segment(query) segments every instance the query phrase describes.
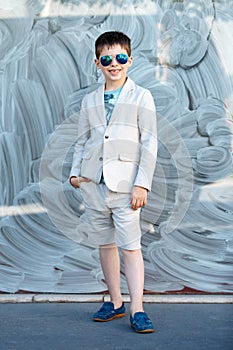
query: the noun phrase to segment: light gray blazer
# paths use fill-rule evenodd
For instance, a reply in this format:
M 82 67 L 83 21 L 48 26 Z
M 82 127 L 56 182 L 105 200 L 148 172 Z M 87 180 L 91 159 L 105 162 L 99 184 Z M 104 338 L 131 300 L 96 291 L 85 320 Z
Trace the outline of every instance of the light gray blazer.
M 150 191 L 156 162 L 157 148 L 157 136 L 155 107 L 153 98 L 149 90 L 143 88 L 137 85 L 128 77 L 113 111 L 109 124 L 107 126 L 106 121 L 104 103 L 104 85 L 102 85 L 95 90 L 84 97 L 78 121 L 78 129 L 77 142 L 74 149 L 72 168 L 69 176 L 83 176 L 97 183 L 100 183 L 102 172 L 107 187 L 114 192 L 130 193 L 134 185 L 143 187 Z

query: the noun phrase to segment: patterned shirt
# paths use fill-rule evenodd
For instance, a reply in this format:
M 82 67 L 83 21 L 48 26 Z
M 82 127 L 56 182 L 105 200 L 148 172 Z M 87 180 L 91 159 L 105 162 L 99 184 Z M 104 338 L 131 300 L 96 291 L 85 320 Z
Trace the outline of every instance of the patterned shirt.
M 110 119 L 112 115 L 113 110 L 119 96 L 122 89 L 122 87 L 116 90 L 110 91 L 105 91 L 104 94 L 104 100 L 106 115 L 106 120 L 108 126 Z

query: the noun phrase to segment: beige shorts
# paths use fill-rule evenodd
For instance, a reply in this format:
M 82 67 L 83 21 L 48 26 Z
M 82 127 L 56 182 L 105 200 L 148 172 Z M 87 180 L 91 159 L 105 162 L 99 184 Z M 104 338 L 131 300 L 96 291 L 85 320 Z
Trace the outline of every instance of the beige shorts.
M 106 185 L 102 183 L 98 185 L 93 182 L 83 182 L 80 188 L 85 208 L 85 211 L 80 218 L 87 228 L 88 240 L 92 246 L 108 245 L 114 243 L 119 247 L 128 250 L 135 250 L 141 248 L 140 209 L 134 211 L 131 207 L 130 194 L 113 192 L 108 189 Z

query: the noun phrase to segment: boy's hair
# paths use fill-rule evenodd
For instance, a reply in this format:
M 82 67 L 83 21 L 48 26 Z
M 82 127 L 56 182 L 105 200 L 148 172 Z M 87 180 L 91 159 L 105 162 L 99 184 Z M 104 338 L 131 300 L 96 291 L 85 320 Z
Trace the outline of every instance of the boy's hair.
M 98 59 L 100 55 L 100 53 L 104 46 L 111 47 L 118 44 L 124 49 L 127 51 L 128 56 L 131 56 L 131 44 L 130 39 L 128 36 L 121 32 L 115 31 L 110 31 L 102 34 L 98 37 L 95 43 L 95 50 L 96 58 Z

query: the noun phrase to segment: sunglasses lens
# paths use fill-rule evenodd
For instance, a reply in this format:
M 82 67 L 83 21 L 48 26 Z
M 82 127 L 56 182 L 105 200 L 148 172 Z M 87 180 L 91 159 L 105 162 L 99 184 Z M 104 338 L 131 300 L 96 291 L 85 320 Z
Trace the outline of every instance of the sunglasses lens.
M 117 61 L 121 64 L 126 64 L 128 61 L 128 56 L 126 54 L 122 53 L 123 54 L 117 54 L 116 57 Z
M 112 60 L 112 57 L 108 55 L 104 55 L 106 56 L 102 56 L 100 59 L 101 64 L 104 66 L 109 66 L 107 65 L 111 64 Z

